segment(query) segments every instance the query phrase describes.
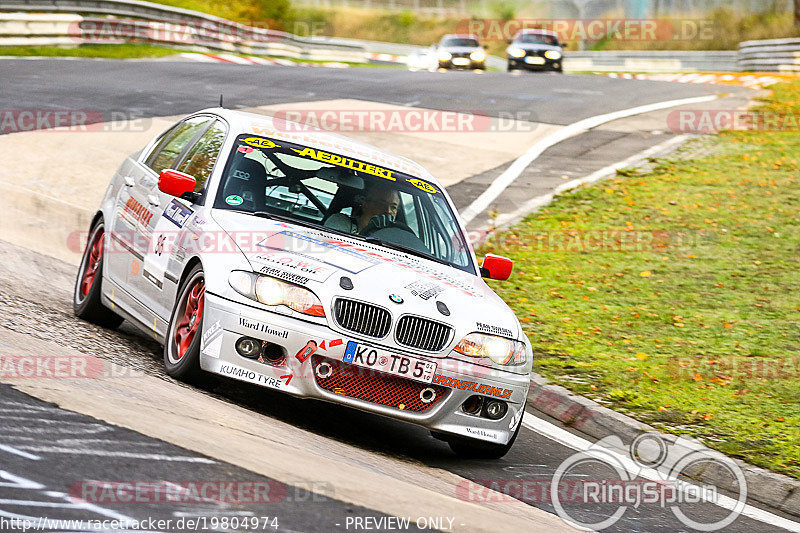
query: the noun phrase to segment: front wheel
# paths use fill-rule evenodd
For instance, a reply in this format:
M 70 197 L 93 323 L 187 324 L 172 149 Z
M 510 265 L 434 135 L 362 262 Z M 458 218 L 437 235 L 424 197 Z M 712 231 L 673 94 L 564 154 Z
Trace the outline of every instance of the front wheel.
M 179 380 L 190 381 L 199 377 L 202 373 L 200 366 L 200 340 L 202 333 L 202 322 L 204 306 L 205 284 L 205 279 L 202 267 L 198 264 L 190 271 L 180 289 L 172 313 L 164 345 L 164 360 L 167 374 Z
M 101 301 L 102 279 L 102 273 L 104 261 L 104 245 L 105 237 L 104 224 L 101 219 L 92 228 L 79 268 L 73 295 L 73 311 L 77 317 L 103 327 L 116 328 L 122 323 L 124 319 L 105 306 Z

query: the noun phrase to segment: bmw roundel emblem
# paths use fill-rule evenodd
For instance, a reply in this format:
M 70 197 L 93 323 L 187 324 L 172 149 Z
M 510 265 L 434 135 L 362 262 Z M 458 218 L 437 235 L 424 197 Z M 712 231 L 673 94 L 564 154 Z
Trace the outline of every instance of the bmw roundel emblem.
M 391 294 L 389 297 L 392 302 L 399 304 L 403 303 L 403 301 L 404 301 L 402 297 L 396 294 Z

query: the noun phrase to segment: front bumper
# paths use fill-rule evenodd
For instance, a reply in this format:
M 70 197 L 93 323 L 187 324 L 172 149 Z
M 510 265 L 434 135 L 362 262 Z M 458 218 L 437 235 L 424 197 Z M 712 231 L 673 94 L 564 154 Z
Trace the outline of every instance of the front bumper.
M 510 57 L 507 58 L 509 67 L 515 69 L 538 70 L 536 71 L 551 70 L 558 71 L 562 70 L 562 65 L 563 57 L 557 60 L 552 60 L 544 57 L 532 55 L 528 55 L 520 58 Z M 536 63 L 532 63 L 529 61 L 536 61 Z
M 452 69 L 486 69 L 485 61 L 474 61 L 470 59 L 467 59 L 466 62 L 459 64 L 454 63 L 452 59 L 451 60 L 443 61 L 439 60 L 439 68 Z
M 420 353 L 387 348 L 394 353 L 423 359 L 437 363 L 434 381 L 429 384 L 391 375 L 343 362 L 347 342 L 351 340 L 381 348 L 378 342 L 323 325 L 233 302 L 206 292 L 203 317 L 200 364 L 206 371 L 282 391 L 303 398 L 314 398 L 344 405 L 416 424 L 436 432 L 454 434 L 494 443 L 506 444 L 520 421 L 530 383 L 529 376 L 510 373 L 451 358 L 433 357 Z M 282 347 L 286 359 L 273 364 L 246 358 L 236 353 L 235 344 L 243 335 Z M 461 406 L 467 399 L 477 394 L 490 399 L 501 399 L 507 403 L 508 411 L 500 420 L 494 420 L 463 412 Z M 321 372 L 318 367 L 324 363 L 328 365 Z M 431 389 L 435 394 L 431 401 Z

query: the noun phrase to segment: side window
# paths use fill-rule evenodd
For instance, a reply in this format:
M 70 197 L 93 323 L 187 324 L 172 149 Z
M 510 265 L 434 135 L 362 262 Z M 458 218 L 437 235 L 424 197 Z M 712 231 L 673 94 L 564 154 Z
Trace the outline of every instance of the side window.
M 192 140 L 208 123 L 211 119 L 208 117 L 195 117 L 180 123 L 167 133 L 159 144 L 157 148 L 153 150 L 146 160 L 146 165 L 148 166 L 158 174 L 163 170 L 171 166 L 184 149 Z
M 204 189 L 206 181 L 210 177 L 219 154 L 227 131 L 223 123 L 218 120 L 213 124 L 191 148 L 188 152 L 186 156 L 176 169 L 192 176 L 196 179 L 196 183 L 195 192 L 199 192 Z

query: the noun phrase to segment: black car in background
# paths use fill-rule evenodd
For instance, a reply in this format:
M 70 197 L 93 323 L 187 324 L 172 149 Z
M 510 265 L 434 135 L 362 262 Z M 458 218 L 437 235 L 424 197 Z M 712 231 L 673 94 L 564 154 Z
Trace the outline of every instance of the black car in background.
M 449 34 L 442 37 L 435 50 L 439 68 L 460 68 L 485 70 L 486 53 L 475 35 Z
M 508 63 L 506 67 L 508 71 L 520 69 L 537 70 L 547 70 L 563 72 L 563 52 L 556 33 L 547 30 L 535 29 L 527 29 L 519 31 L 510 42 L 506 51 Z

